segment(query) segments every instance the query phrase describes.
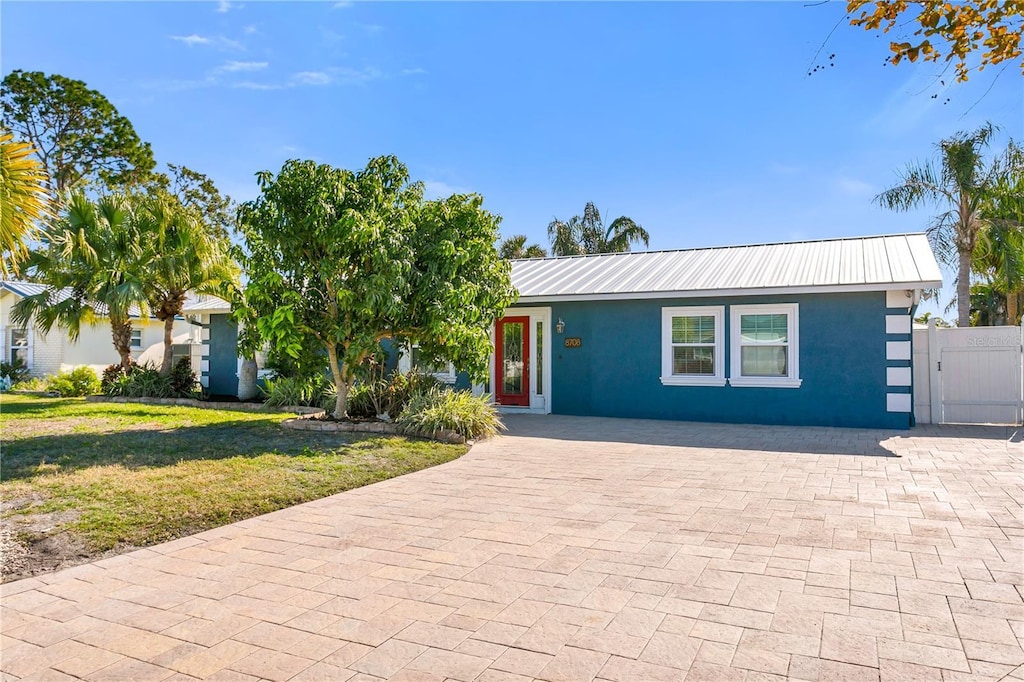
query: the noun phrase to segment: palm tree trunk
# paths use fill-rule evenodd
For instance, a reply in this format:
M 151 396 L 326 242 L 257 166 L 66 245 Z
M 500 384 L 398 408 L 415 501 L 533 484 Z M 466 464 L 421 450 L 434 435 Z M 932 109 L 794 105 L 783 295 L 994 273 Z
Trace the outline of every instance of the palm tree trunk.
M 131 323 L 127 320 L 117 320 L 111 317 L 111 325 L 113 345 L 120 357 L 120 364 L 123 369 L 127 370 L 132 364 L 132 360 L 130 352 L 131 340 Z
M 1006 305 L 1007 319 L 1006 324 L 1015 326 L 1020 323 L 1019 312 L 1019 291 L 1013 290 L 1008 293 L 1006 297 Z
M 164 323 L 163 344 L 164 344 L 162 360 L 160 370 L 160 375 L 165 377 L 170 375 L 172 368 L 172 342 L 172 334 L 174 323 L 174 317 L 169 317 L 163 321 Z
M 970 284 L 971 262 L 971 250 L 958 247 L 959 256 L 958 271 L 957 292 L 958 326 L 966 328 L 970 326 Z

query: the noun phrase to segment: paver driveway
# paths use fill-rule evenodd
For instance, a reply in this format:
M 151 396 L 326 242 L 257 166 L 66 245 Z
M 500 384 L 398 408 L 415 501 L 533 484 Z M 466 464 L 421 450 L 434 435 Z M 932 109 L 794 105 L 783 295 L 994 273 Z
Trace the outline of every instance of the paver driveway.
M 801 679 L 1024 679 L 1024 636 L 1021 442 L 1006 428 L 934 428 L 904 432 L 731 426 L 553 417 L 509 418 L 512 435 L 481 444 L 456 462 L 127 555 L 3 586 L 2 665 L 6 678 L 290 680 L 403 679 L 511 680 L 529 678 L 587 680 L 765 679 L 786 675 Z

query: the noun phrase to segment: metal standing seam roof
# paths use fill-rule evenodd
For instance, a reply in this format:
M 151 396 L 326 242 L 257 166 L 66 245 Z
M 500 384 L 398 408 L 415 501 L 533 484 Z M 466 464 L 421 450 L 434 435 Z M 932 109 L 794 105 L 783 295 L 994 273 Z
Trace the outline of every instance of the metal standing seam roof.
M 230 303 L 214 296 L 196 296 L 190 293 L 183 308 L 183 313 L 208 312 L 230 312 Z M 48 285 L 36 283 L 11 280 L 0 282 L 0 290 L 5 289 L 19 296 L 24 297 L 41 293 L 49 289 Z M 105 317 L 108 311 L 106 305 L 98 303 L 93 306 L 96 316 Z M 70 289 L 66 288 L 57 291 L 57 301 L 63 301 L 70 297 L 72 293 Z M 140 317 L 140 312 L 136 306 L 131 306 L 130 311 L 130 316 L 136 318 Z
M 539 301 L 551 298 L 584 300 L 681 296 L 697 297 L 771 293 L 811 293 L 829 291 L 859 291 L 931 288 L 941 286 L 941 273 L 924 232 L 908 234 L 682 250 L 638 252 L 516 260 L 512 262 L 512 281 L 519 294 L 520 302 Z

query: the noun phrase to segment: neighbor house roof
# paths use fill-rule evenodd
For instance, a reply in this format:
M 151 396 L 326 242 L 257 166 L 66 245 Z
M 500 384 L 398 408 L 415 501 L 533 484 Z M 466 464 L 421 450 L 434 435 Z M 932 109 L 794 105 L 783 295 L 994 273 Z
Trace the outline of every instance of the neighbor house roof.
M 549 300 L 597 300 L 638 298 L 697 297 L 776 293 L 810 293 L 830 291 L 871 291 L 931 288 L 941 286 L 941 274 L 925 233 L 666 251 L 636 252 L 517 260 L 512 262 L 512 279 L 521 303 Z
M 210 295 L 190 295 L 186 301 L 182 311 L 183 315 L 202 313 L 231 313 L 231 307 L 230 303 L 218 297 Z
M 45 284 L 14 280 L 5 280 L 0 283 L 0 291 L 6 290 L 20 297 L 35 296 L 52 288 Z M 69 287 L 55 290 L 55 302 L 62 302 L 72 296 L 72 291 Z M 95 315 L 102 317 L 108 316 L 108 307 L 102 303 L 94 303 L 93 308 Z M 140 314 L 139 308 L 133 305 L 129 310 L 130 317 L 139 318 Z

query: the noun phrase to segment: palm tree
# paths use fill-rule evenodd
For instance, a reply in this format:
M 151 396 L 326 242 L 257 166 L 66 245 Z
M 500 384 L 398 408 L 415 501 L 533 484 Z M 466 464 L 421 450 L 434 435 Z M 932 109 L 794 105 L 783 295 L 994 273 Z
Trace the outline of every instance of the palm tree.
M 958 326 L 965 327 L 970 325 L 971 258 L 978 242 L 978 236 L 987 222 L 982 209 L 993 187 L 1019 164 L 1018 155 L 1007 152 L 987 163 L 983 154 L 997 129 L 990 122 L 971 133 L 961 132 L 937 144 L 942 168 L 938 171 L 929 163 L 908 166 L 900 177 L 900 183 L 875 197 L 875 201 L 885 208 L 902 211 L 933 203 L 947 210 L 934 218 L 928 232 L 939 256 L 944 262 L 957 267 Z
M 0 255 L 0 275 L 6 277 L 19 274 L 19 265 L 28 255 L 27 242 L 35 238 L 37 234 L 37 223 L 48 215 L 46 190 L 47 180 L 43 167 L 33 155 L 33 147 L 29 144 L 15 141 L 13 135 L 0 129 Z
M 12 307 L 11 318 L 17 324 L 26 325 L 33 323 L 45 334 L 56 325 L 65 331 L 73 341 L 78 339 L 82 324 L 94 324 L 100 317 L 109 316 L 113 344 L 125 369 L 131 365 L 131 315 L 147 313 L 147 276 L 143 240 L 131 206 L 125 197 L 116 195 L 102 198 L 93 204 L 81 191 L 71 195 L 66 211 L 56 223 L 43 229 L 42 238 L 45 248 L 31 254 L 28 263 L 39 280 L 49 285 L 45 291 L 22 299 Z
M 995 292 L 1005 297 L 1006 323 L 1012 325 L 1020 323 L 1020 306 L 1024 293 L 1024 175 L 1018 174 L 1016 178 L 1004 178 L 993 190 L 983 212 L 986 222 L 980 233 L 975 250 L 972 255 L 972 267 L 975 272 L 985 278 Z
M 500 244 L 498 250 L 501 257 L 507 260 L 519 259 L 542 258 L 547 257 L 547 252 L 538 244 L 526 244 L 527 239 L 526 235 L 512 235 Z
M 149 305 L 155 317 L 164 323 L 164 347 L 160 373 L 165 376 L 170 375 L 172 362 L 172 334 L 175 318 L 181 315 L 188 292 L 225 295 L 227 288 L 237 280 L 238 269 L 230 255 L 226 237 L 214 234 L 215 226 L 206 225 L 199 213 L 185 207 L 173 197 L 165 193 L 157 193 L 151 196 L 135 198 L 138 204 L 136 213 L 141 233 L 145 239 L 145 258 L 148 275 L 147 288 Z
M 628 252 L 632 244 L 641 243 L 645 246 L 649 246 L 649 235 L 646 230 L 629 217 L 621 216 L 613 221 L 606 230 L 599 212 L 593 202 L 587 202 L 582 216 L 574 216 L 567 221 L 556 219 L 549 223 L 547 231 L 552 244 L 552 254 L 557 256 Z

